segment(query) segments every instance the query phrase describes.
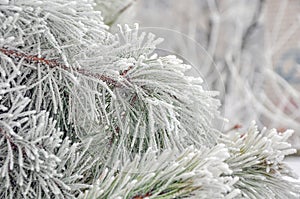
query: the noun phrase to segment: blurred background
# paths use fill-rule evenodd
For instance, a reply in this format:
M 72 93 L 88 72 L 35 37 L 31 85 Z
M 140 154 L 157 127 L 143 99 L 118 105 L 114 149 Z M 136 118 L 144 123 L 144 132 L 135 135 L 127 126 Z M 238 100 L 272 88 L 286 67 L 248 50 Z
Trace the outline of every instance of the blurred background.
M 221 114 L 230 121 L 216 124 L 223 131 L 236 127 L 246 128 L 252 120 L 256 120 L 259 127 L 276 128 L 280 133 L 289 128 L 295 130 L 294 136 L 290 140 L 294 147 L 298 149 L 298 156 L 300 147 L 300 0 L 294 0 L 171 0 L 116 0 L 113 6 L 102 0 L 98 0 L 99 4 L 106 5 L 107 9 L 103 14 L 107 23 L 114 29 L 117 24 L 132 24 L 136 22 L 140 24 L 141 31 L 150 32 L 166 39 L 158 48 L 159 54 L 175 54 L 186 62 L 193 66 L 189 74 L 203 77 L 206 89 L 215 90 L 221 92 L 219 97 L 222 102 Z M 287 159 L 290 165 L 300 173 L 300 158 L 296 156 Z

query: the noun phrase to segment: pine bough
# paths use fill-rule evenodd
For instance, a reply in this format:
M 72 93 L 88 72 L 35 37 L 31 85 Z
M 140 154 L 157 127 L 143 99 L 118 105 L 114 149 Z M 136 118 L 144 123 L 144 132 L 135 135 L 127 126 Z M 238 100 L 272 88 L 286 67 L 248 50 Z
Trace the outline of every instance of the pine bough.
M 115 34 L 110 33 L 99 12 L 94 10 L 94 1 L 44 0 L 1 0 L 0 5 L 0 180 L 0 198 L 129 198 L 137 199 L 148 198 L 300 198 L 300 185 L 291 179 L 296 178 L 283 162 L 284 156 L 295 152 L 287 142 L 287 138 L 291 135 L 291 131 L 280 134 L 273 130 L 258 131 L 253 123 L 246 132 L 226 135 L 213 128 L 211 122 L 218 114 L 219 101 L 215 98 L 216 92 L 206 91 L 201 87 L 202 80 L 183 75 L 190 68 L 174 56 L 159 57 L 155 52 L 155 46 L 162 41 L 151 34 L 138 33 L 138 26 L 124 26 Z

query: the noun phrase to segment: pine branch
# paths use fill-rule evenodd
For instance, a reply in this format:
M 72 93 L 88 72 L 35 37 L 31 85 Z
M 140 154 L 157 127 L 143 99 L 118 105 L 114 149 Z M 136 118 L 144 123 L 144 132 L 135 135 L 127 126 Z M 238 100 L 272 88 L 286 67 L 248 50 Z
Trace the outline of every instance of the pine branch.
M 238 177 L 239 181 L 233 185 L 234 187 L 241 190 L 242 196 L 246 198 L 256 198 L 260 199 L 267 198 L 299 198 L 300 194 L 300 183 L 293 182 L 287 178 L 297 178 L 291 171 L 291 170 L 283 161 L 285 156 L 296 152 L 287 141 L 293 132 L 290 129 L 283 133 L 279 133 L 274 129 L 268 130 L 264 128 L 260 133 L 257 128 L 254 122 L 253 122 L 247 132 L 241 133 L 227 134 L 225 139 L 223 141 L 227 146 L 230 149 L 231 157 L 226 160 L 229 166 L 233 171 L 232 176 Z
M 56 60 L 50 60 L 43 58 L 41 58 L 36 55 L 26 55 L 28 54 L 17 52 L 19 51 L 4 49 L 6 48 L 0 48 L 0 52 L 1 52 L 14 60 L 18 61 L 22 59 L 23 59 L 30 63 L 39 63 L 47 66 L 50 68 L 57 68 L 65 70 L 65 71 L 78 73 L 85 76 L 92 77 L 117 87 L 118 87 L 122 86 L 119 84 L 113 79 L 109 77 L 102 74 L 97 74 L 87 71 L 83 69 L 70 68 Z M 120 74 L 123 76 L 125 76 L 129 70 L 125 70 L 125 71 Z
M 232 184 L 237 180 L 230 177 L 223 177 L 222 175 L 231 172 L 223 161 L 228 158 L 228 152 L 223 145 L 218 145 L 210 149 L 202 148 L 198 150 L 190 147 L 180 152 L 174 149 L 165 150 L 160 154 L 155 151 L 148 149 L 145 154 L 136 157 L 131 161 L 127 161 L 123 164 L 119 161 L 112 167 L 105 169 L 101 175 L 98 181 L 93 188 L 83 194 L 78 198 L 85 199 L 119 198 L 126 199 L 139 199 L 154 198 L 161 199 L 184 198 L 198 198 L 202 196 L 206 198 L 233 198 L 239 194 L 238 190 L 232 188 Z
M 42 199 L 47 198 L 74 198 L 75 195 L 81 192 L 81 189 L 85 189 L 89 187 L 88 182 L 92 184 L 93 180 L 88 180 L 93 174 L 88 170 L 92 167 L 97 165 L 98 158 L 92 158 L 86 153 L 90 143 L 85 143 L 85 146 L 80 146 L 76 143 L 71 144 L 68 137 L 63 138 L 63 133 L 55 128 L 56 123 L 53 119 L 49 118 L 49 114 L 44 111 L 36 114 L 35 111 L 26 110 L 30 99 L 21 97 L 19 92 L 10 92 L 9 102 L 5 101 L 7 96 L 0 95 L 0 103 L 4 106 L 0 112 L 0 198 L 23 198 L 25 197 Z M 83 167 L 86 163 L 88 165 Z

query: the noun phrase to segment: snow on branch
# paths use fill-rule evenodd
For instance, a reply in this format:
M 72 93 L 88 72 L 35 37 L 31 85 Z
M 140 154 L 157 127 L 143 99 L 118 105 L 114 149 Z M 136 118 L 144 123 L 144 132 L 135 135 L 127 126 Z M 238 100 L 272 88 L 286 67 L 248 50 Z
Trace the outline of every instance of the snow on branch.
M 275 129 L 268 130 L 265 128 L 260 132 L 254 122 L 245 133 L 239 133 L 239 132 L 226 136 L 223 141 L 227 146 L 231 155 L 226 161 L 233 172 L 230 176 L 238 177 L 239 181 L 233 185 L 234 187 L 241 190 L 242 196 L 246 198 L 299 198 L 300 183 L 291 181 L 291 178 L 298 178 L 292 172 L 290 168 L 283 162 L 285 156 L 296 152 L 286 140 L 292 135 L 293 131 L 289 130 L 279 134 Z
M 229 157 L 227 149 L 222 145 L 217 145 L 211 149 L 203 148 L 199 150 L 190 147 L 179 153 L 172 150 L 165 150 L 160 156 L 154 151 L 150 149 L 142 156 L 138 156 L 132 161 L 127 162 L 123 165 L 119 162 L 112 168 L 104 170 L 104 171 L 94 188 L 88 191 L 79 198 L 85 199 L 104 198 L 132 198 L 136 199 L 145 198 L 155 198 L 159 199 L 166 198 L 199 198 L 199 196 L 206 198 L 232 198 L 238 195 L 240 192 L 232 187 L 236 180 L 230 177 L 222 177 L 224 173 L 230 174 L 231 172 L 227 165 L 223 161 Z

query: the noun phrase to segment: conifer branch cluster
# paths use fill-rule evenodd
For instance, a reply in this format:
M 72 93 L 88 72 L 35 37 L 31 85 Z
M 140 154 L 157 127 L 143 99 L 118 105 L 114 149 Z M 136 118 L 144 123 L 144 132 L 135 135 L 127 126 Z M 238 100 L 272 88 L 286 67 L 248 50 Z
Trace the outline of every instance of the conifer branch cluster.
M 291 181 L 294 177 L 289 169 L 282 161 L 284 156 L 295 152 L 287 142 L 291 131 L 279 134 L 274 130 L 257 130 L 254 123 L 246 132 L 223 133 L 213 127 L 212 121 L 220 116 L 218 110 L 220 103 L 216 98 L 217 92 L 203 90 L 201 79 L 189 77 L 184 74 L 190 67 L 174 56 L 160 56 L 155 53 L 155 47 L 163 40 L 151 34 L 139 33 L 138 26 L 121 26 L 118 33 L 112 34 L 103 21 L 100 12 L 94 10 L 95 3 L 91 0 L 5 0 L 0 2 L 0 198 L 102 198 L 257 198 L 299 198 L 300 183 Z

